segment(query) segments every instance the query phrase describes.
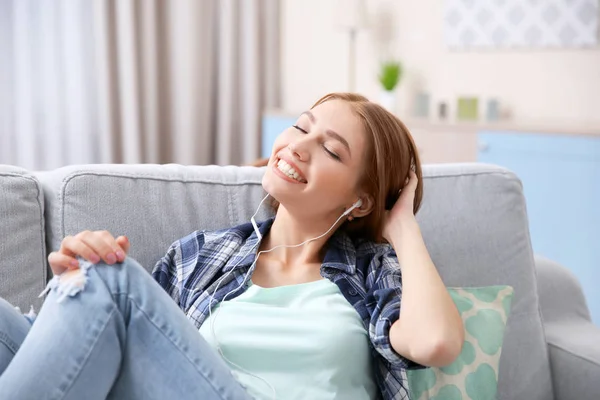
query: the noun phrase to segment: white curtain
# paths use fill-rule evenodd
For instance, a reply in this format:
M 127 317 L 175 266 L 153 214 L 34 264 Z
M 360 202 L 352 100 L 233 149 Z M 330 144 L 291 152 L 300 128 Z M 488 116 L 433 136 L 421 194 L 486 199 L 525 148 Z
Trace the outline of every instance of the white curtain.
M 264 108 L 279 106 L 279 1 L 274 0 L 0 0 L 0 163 L 16 165 L 35 170 L 51 169 L 69 164 L 96 163 L 133 163 L 238 164 L 253 162 L 259 155 L 260 135 L 260 116 Z

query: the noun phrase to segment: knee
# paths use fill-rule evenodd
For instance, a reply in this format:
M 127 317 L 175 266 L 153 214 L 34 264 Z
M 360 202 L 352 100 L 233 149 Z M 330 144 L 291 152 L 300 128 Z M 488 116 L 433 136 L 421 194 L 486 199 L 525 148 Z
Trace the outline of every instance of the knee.
M 10 304 L 9 302 L 2 298 L 0 298 L 0 320 L 4 320 L 9 316 L 14 315 L 12 314 L 18 313 L 18 309 Z
M 133 279 L 135 279 L 146 276 L 150 276 L 149 272 L 145 270 L 143 266 L 138 261 L 131 257 L 126 257 L 123 262 L 114 264 L 106 264 L 102 262 L 95 264 L 89 263 L 88 268 L 92 268 L 102 277 L 107 277 L 114 275 L 123 275 Z
M 107 286 L 112 293 L 125 291 L 131 286 L 130 283 L 145 279 L 152 279 L 149 273 L 133 258 L 128 257 L 121 263 L 109 265 L 104 263 L 93 264 L 86 261 L 80 261 L 80 268 L 75 270 L 68 271 L 56 276 L 49 282 L 45 292 L 53 290 L 59 294 L 57 301 L 61 302 L 67 297 L 72 297 L 85 290 L 90 280 L 97 280 Z
M 136 282 L 142 279 L 148 278 L 152 279 L 150 273 L 144 269 L 137 260 L 131 257 L 126 257 L 122 263 L 112 264 L 99 263 L 94 265 L 95 264 L 88 265 L 88 276 L 92 276 L 89 273 L 91 268 L 105 283 L 117 281 L 122 282 Z

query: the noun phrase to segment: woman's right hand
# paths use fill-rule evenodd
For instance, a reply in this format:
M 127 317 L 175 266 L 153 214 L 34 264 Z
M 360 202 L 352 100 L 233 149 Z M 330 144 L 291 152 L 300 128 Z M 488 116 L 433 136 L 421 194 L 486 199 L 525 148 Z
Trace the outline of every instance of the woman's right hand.
M 130 244 L 127 236 L 120 236 L 115 239 L 109 231 L 84 231 L 74 236 L 68 236 L 64 238 L 58 251 L 50 253 L 48 257 L 48 261 L 53 272 L 56 275 L 61 273 L 68 269 L 75 269 L 79 267 L 79 263 L 76 257 L 79 256 L 95 264 L 102 260 L 108 264 L 114 264 L 118 262 L 123 262 L 129 250 Z

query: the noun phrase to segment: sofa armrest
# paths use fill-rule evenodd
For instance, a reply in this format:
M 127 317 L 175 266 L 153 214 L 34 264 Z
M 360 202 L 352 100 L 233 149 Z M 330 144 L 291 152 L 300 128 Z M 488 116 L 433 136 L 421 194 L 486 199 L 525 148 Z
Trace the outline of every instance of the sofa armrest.
M 600 329 L 590 322 L 568 323 L 563 324 L 553 323 L 545 325 L 545 331 L 548 345 L 554 391 L 556 400 L 587 399 L 598 399 L 600 395 Z
M 590 314 L 580 284 L 571 272 L 557 263 L 536 255 L 536 265 L 539 297 L 542 316 L 549 353 L 555 396 L 557 400 L 584 399 L 597 399 L 600 392 L 600 328 L 591 322 Z
M 568 319 L 591 321 L 590 314 L 581 285 L 573 273 L 563 266 L 554 261 L 538 255 L 535 255 L 535 263 L 537 275 L 537 282 L 540 306 L 543 319 L 546 323 Z

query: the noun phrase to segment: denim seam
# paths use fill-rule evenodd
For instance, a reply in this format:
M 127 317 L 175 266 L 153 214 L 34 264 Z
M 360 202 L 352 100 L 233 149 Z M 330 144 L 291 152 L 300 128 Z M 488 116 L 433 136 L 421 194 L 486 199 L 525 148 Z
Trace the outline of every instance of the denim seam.
M 94 339 L 92 344 L 89 348 L 88 352 L 84 360 L 80 365 L 79 370 L 75 374 L 67 388 L 62 391 L 62 398 L 64 398 L 73 387 L 73 385 L 79 375 L 80 375 L 88 361 L 91 354 L 98 340 L 101 335 L 106 329 L 111 318 L 116 312 L 116 306 L 114 306 L 108 317 L 105 322 L 103 327 L 99 331 Z
M 140 306 L 128 293 L 119 292 L 111 294 L 114 296 L 126 296 L 129 301 L 144 315 L 151 324 L 155 326 L 158 331 L 184 356 L 205 379 L 207 383 L 211 386 L 216 393 L 220 394 L 221 399 L 225 399 L 224 394 L 219 388 L 215 386 L 212 380 L 202 371 L 198 367 L 194 361 L 187 355 L 185 351 L 178 346 L 155 322 Z
M 4 344 L 12 353 L 14 357 L 17 351 L 19 346 L 13 341 L 10 338 L 5 332 L 0 332 L 0 344 Z

